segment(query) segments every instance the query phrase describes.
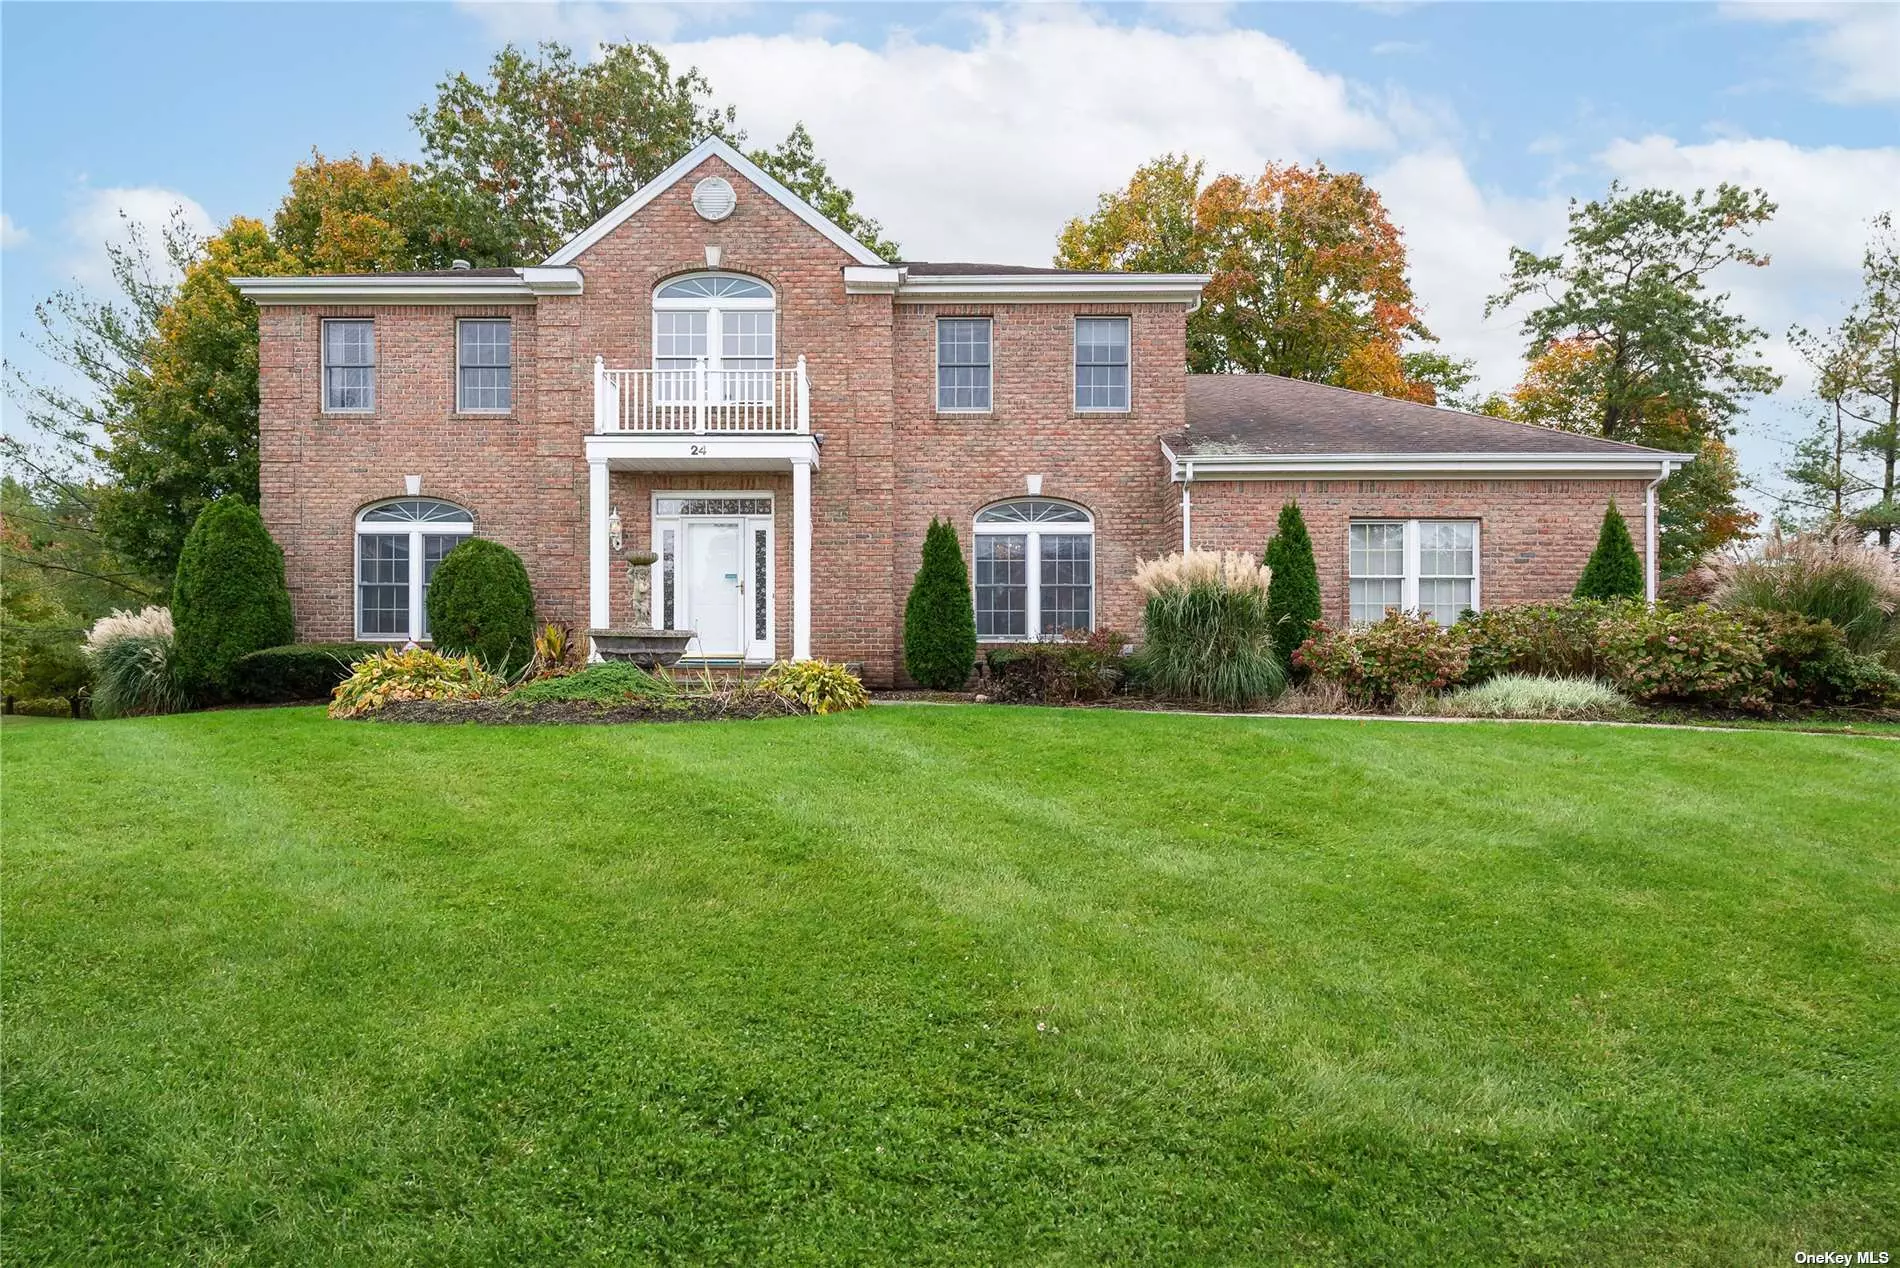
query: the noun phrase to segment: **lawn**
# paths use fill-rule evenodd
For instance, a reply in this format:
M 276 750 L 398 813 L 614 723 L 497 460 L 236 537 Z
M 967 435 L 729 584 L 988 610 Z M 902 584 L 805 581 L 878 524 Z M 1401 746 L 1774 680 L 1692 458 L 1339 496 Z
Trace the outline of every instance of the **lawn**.
M 1900 1249 L 1900 742 L 1853 737 L 896 706 L 831 718 L 610 728 L 429 728 L 334 722 L 307 708 L 7 728 L 4 734 L 4 1162 L 0 1260 L 38 1263 L 836 1263 L 1787 1264 L 1797 1250 Z

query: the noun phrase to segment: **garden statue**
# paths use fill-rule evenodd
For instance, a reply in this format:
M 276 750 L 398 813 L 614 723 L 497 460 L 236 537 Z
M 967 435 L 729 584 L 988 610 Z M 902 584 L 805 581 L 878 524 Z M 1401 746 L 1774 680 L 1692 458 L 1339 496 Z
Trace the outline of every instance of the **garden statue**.
M 652 628 L 651 565 L 657 561 L 657 555 L 649 551 L 637 551 L 627 555 L 626 562 L 632 593 L 632 623 L 634 628 L 645 629 Z

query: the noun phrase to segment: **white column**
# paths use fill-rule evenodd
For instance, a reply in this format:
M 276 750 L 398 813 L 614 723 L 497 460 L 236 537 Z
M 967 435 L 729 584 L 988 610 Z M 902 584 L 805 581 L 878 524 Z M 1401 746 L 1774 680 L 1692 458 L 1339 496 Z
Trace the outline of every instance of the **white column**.
M 605 460 L 589 460 L 589 623 L 591 628 L 604 629 L 611 625 L 610 579 L 610 548 L 608 524 L 610 492 L 609 469 Z
M 811 538 L 812 532 L 811 463 L 796 460 L 792 465 L 793 511 L 793 608 L 792 660 L 804 660 L 811 658 Z

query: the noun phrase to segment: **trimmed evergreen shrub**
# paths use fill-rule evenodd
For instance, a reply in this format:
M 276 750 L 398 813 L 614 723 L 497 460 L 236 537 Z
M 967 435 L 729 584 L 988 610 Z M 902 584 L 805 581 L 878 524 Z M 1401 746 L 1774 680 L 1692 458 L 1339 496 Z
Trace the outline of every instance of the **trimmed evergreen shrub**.
M 533 596 L 527 573 L 519 555 L 501 543 L 481 538 L 469 538 L 456 545 L 437 567 L 429 586 L 427 604 L 430 632 L 436 647 L 445 653 L 474 655 L 487 670 L 505 676 L 528 663 L 533 654 L 535 641 Z
M 1583 600 L 1642 599 L 1645 591 L 1643 566 L 1634 546 L 1626 522 L 1612 499 L 1606 509 L 1597 544 L 1585 567 L 1573 592 L 1573 598 Z
M 232 670 L 230 694 L 233 699 L 253 703 L 281 703 L 328 700 L 337 685 L 349 677 L 356 662 L 385 650 L 384 645 L 368 643 L 313 643 L 264 648 L 239 658 Z
M 969 575 L 952 523 L 933 519 L 925 537 L 921 563 L 906 603 L 903 641 L 905 670 L 912 679 L 927 688 L 956 691 L 964 686 L 974 669 L 976 657 L 976 633 Z
M 1311 539 L 1298 504 L 1290 501 L 1280 510 L 1276 533 L 1266 546 L 1264 562 L 1271 570 L 1268 598 L 1268 618 L 1272 624 L 1274 645 L 1283 662 L 1292 666 L 1292 654 L 1312 633 L 1312 625 L 1322 617 L 1319 582 Z
M 175 634 L 174 665 L 177 684 L 184 694 L 202 703 L 228 696 L 235 662 L 247 653 L 288 643 L 295 636 L 292 609 L 285 582 L 283 554 L 267 530 L 257 510 L 235 495 L 228 495 L 207 506 L 195 522 L 183 546 L 175 577 L 171 613 Z

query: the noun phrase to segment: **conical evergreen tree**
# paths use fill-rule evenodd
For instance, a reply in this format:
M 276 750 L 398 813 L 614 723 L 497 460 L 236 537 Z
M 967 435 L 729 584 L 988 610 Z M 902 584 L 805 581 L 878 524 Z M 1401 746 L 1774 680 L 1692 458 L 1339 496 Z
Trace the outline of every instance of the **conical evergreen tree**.
M 283 553 L 270 535 L 256 509 L 235 495 L 226 495 L 205 508 L 194 523 L 184 543 L 175 576 L 172 603 L 177 677 L 187 694 L 206 704 L 227 695 L 235 661 L 250 652 L 291 642 L 295 625 L 286 585 Z
M 958 690 L 966 684 L 976 664 L 976 632 L 968 571 L 952 523 L 933 518 L 924 542 L 921 565 L 907 600 L 903 635 L 905 670 L 920 685 L 941 690 Z
M 1573 598 L 1581 600 L 1607 600 L 1644 597 L 1645 587 L 1644 570 L 1625 521 L 1612 498 L 1606 510 L 1597 544 L 1585 567 L 1573 593 Z
M 1310 636 L 1312 623 L 1321 619 L 1321 594 L 1311 539 L 1297 503 L 1287 502 L 1279 513 L 1276 535 L 1267 544 L 1264 561 L 1272 571 L 1268 594 L 1268 610 L 1275 646 L 1283 662 L 1291 667 L 1291 654 Z

